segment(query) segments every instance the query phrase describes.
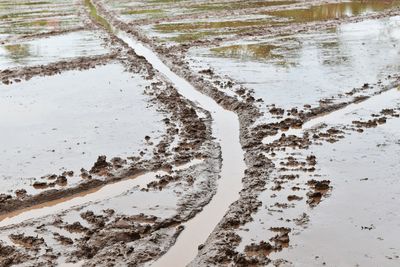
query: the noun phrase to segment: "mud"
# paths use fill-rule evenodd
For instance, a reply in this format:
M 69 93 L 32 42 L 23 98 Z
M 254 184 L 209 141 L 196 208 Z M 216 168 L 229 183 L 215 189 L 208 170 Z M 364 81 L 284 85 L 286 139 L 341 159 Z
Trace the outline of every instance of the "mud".
M 301 242 L 320 243 L 318 236 L 328 229 L 316 231 L 310 239 L 301 240 L 302 235 L 318 223 L 313 220 L 336 193 L 337 186 L 343 191 L 343 186 L 329 169 L 329 160 L 324 147 L 334 148 L 345 142 L 396 122 L 399 115 L 399 108 L 390 100 L 397 99 L 398 72 L 392 69 L 379 81 L 367 81 L 335 91 L 328 97 L 316 95 L 318 101 L 284 106 L 259 98 L 254 90 L 204 63 L 195 68 L 190 60 L 190 48 L 217 46 L 233 41 L 294 35 L 303 32 L 320 32 L 352 23 L 398 16 L 397 2 L 380 5 L 376 4 L 358 9 L 359 3 L 348 3 L 353 13 L 342 12 L 347 3 L 313 1 L 305 2 L 279 1 L 270 6 L 253 2 L 245 7 L 232 5 L 230 10 L 219 10 L 220 3 L 203 3 L 196 5 L 186 1 L 174 3 L 174 8 L 191 9 L 196 11 L 165 17 L 163 3 L 141 3 L 140 9 L 117 9 L 108 1 L 88 1 L 87 5 L 96 28 L 104 27 L 110 36 L 110 45 L 118 47 L 117 52 L 103 57 L 94 57 L 90 63 L 86 58 L 44 66 L 9 70 L 0 73 L 0 78 L 5 84 L 40 75 L 51 75 L 70 69 L 83 69 L 117 60 L 123 63 L 129 71 L 141 73 L 146 79 L 157 79 L 146 92 L 169 116 L 164 120 L 167 130 L 161 141 L 154 144 L 153 158 L 143 159 L 144 152 L 126 159 L 100 156 L 91 169 L 81 171 L 83 182 L 76 187 L 57 190 L 47 190 L 31 197 L 22 190 L 15 192 L 16 196 L 4 194 L 0 197 L 2 214 L 6 217 L 12 212 L 46 203 L 51 200 L 61 200 L 70 197 L 150 171 L 167 171 L 137 188 L 127 195 L 131 197 L 141 194 L 170 200 L 169 194 L 176 196 L 178 205 L 171 204 L 174 215 L 165 215 L 158 206 L 139 214 L 136 209 L 131 215 L 110 208 L 109 200 L 100 200 L 92 206 L 82 203 L 77 208 L 69 207 L 58 214 L 61 218 L 54 220 L 47 217 L 44 228 L 35 220 L 3 228 L 11 241 L 37 251 L 24 252 L 10 244 L 1 247 L 16 257 L 0 256 L 4 265 L 23 262 L 35 264 L 43 263 L 38 254 L 54 265 L 60 259 L 74 264 L 84 260 L 84 266 L 129 264 L 134 265 L 152 264 L 169 250 L 173 250 L 174 243 L 185 230 L 183 225 L 192 218 L 196 218 L 218 192 L 217 176 L 224 161 L 217 142 L 212 135 L 212 115 L 195 103 L 184 99 L 145 58 L 138 56 L 109 30 L 114 26 L 150 47 L 168 67 L 202 93 L 212 98 L 222 107 L 237 114 L 240 125 L 240 143 L 244 151 L 246 169 L 238 199 L 234 201 L 203 244 L 198 244 L 198 253 L 189 266 L 262 266 L 266 265 L 283 266 L 304 262 L 312 250 L 303 245 L 302 256 L 291 256 L 293 239 L 298 247 Z M 176 24 L 182 28 L 173 29 L 183 33 L 189 23 L 197 30 L 214 25 L 232 31 L 243 27 L 247 29 L 226 36 L 219 33 L 201 34 L 201 38 L 187 39 L 179 45 L 172 39 L 159 38 L 142 25 L 154 25 L 159 30 L 169 31 Z M 273 25 L 267 21 L 255 19 L 231 23 L 217 21 L 204 26 L 200 20 L 226 15 L 239 16 L 251 11 L 253 15 L 262 13 L 276 16 L 279 23 Z M 46 247 L 44 240 L 12 231 L 17 227 L 26 227 L 49 232 L 61 248 L 41 253 L 37 248 Z M 54 183 L 65 186 L 70 176 L 66 172 L 36 183 L 36 187 L 43 189 Z M 188 163 L 196 158 L 206 162 L 179 172 L 173 172 L 174 166 Z M 270 56 L 274 48 L 264 47 L 260 50 L 250 48 L 250 53 Z M 365 231 L 375 231 L 375 225 L 363 224 L 360 228 Z M 324 9 L 338 11 L 319 16 L 312 16 Z M 306 265 L 326 262 L 316 257 L 315 261 L 306 260 Z M 62 235 L 49 229 L 54 227 L 68 231 Z M 201 178 L 205 168 L 213 171 L 206 177 Z M 150 136 L 144 136 L 146 143 L 154 142 Z M 81 234 L 80 238 L 70 238 L 68 234 Z M 223 56 L 234 57 L 239 53 L 233 52 Z M 369 179 L 364 177 L 358 180 L 368 184 Z M 390 258 L 395 262 L 398 256 L 395 252 Z M 380 264 L 393 262 L 379 260 Z M 130 22 L 131 17 L 141 17 Z M 119 194 L 116 199 L 125 197 Z
M 28 80 L 35 76 L 46 76 L 58 74 L 62 71 L 73 70 L 83 70 L 93 68 L 99 65 L 103 65 L 110 62 L 111 60 L 116 59 L 117 55 L 115 53 L 109 55 L 89 57 L 84 57 L 67 61 L 62 61 L 46 65 L 27 67 L 23 68 L 7 69 L 0 71 L 0 78 L 3 84 L 7 84 L 6 85 L 19 82 L 21 79 Z

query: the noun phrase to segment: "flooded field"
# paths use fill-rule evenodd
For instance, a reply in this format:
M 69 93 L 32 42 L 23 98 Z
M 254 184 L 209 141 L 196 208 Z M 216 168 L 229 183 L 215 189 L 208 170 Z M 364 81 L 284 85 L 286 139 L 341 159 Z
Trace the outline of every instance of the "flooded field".
M 400 266 L 400 247 L 396 239 L 400 234 L 399 186 L 400 120 L 400 1 L 338 0 L 250 0 L 182 1 L 140 0 L 0 0 L 0 182 L 0 266 L 356 266 Z

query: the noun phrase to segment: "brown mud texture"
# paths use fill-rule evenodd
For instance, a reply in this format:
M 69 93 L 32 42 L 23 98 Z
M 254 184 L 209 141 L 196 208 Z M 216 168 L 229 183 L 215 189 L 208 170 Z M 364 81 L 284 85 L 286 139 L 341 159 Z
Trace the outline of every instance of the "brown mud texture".
M 42 38 L 83 29 L 102 32 L 110 52 L 101 56 L 87 56 L 36 66 L 0 70 L 0 80 L 5 86 L 35 77 L 56 75 L 69 70 L 85 70 L 112 63 L 122 64 L 127 71 L 152 81 L 144 92 L 165 116 L 163 123 L 166 129 L 161 139 L 152 145 L 152 157 L 147 159 L 142 152 L 125 158 L 110 158 L 100 154 L 90 170 L 81 169 L 79 185 L 68 187 L 68 180 L 75 174 L 70 171 L 43 176 L 31 186 L 40 192 L 30 196 L 25 189 L 16 188 L 14 192 L 0 194 L 0 217 L 4 219 L 54 203 L 60 203 L 122 181 L 135 178 L 150 172 L 167 172 L 139 189 L 144 194 L 179 191 L 175 213 L 171 216 L 154 215 L 150 213 L 122 214 L 111 208 L 100 210 L 83 205 L 48 216 L 41 220 L 28 220 L 16 225 L 2 226 L 0 245 L 0 267 L 24 264 L 35 266 L 57 266 L 61 261 L 89 266 L 140 266 L 157 260 L 171 248 L 184 228 L 183 224 L 195 216 L 210 202 L 218 187 L 219 171 L 223 163 L 219 144 L 212 134 L 212 114 L 180 95 L 177 89 L 143 57 L 139 56 L 104 25 L 109 25 L 150 47 L 171 70 L 191 83 L 197 90 L 213 99 L 224 108 L 237 114 L 240 124 L 240 142 L 244 152 L 245 170 L 239 199 L 232 203 L 215 229 L 210 233 L 204 244 L 198 244 L 198 253 L 191 266 L 282 266 L 288 262 L 284 259 L 273 260 L 271 256 L 289 247 L 294 227 L 306 227 L 310 219 L 307 211 L 319 208 L 319 204 L 335 192 L 331 177 L 326 177 L 320 169 L 318 158 L 312 151 L 313 147 L 336 143 L 351 135 L 361 134 L 399 118 L 400 110 L 398 106 L 393 107 L 383 106 L 380 111 L 362 119 L 356 118 L 347 124 L 322 124 L 310 129 L 301 128 L 316 119 L 320 120 L 353 105 L 360 105 L 398 86 L 399 80 L 396 73 L 387 76 L 385 83 L 363 84 L 344 93 L 321 99 L 317 104 L 307 103 L 299 107 L 281 108 L 273 104 L 266 105 L 263 99 L 256 99 L 254 91 L 235 81 L 234 77 L 222 76 L 209 66 L 197 72 L 190 65 L 187 59 L 190 48 L 215 46 L 244 39 L 263 36 L 263 38 L 326 30 L 343 24 L 396 16 L 400 12 L 395 6 L 379 12 L 352 16 L 269 25 L 248 26 L 242 33 L 229 35 L 210 35 L 203 38 L 181 42 L 161 42 L 144 31 L 142 26 L 166 23 L 173 21 L 238 16 L 296 9 L 309 9 L 320 4 L 337 4 L 338 1 L 284 1 L 279 5 L 233 8 L 216 11 L 208 6 L 203 8 L 204 12 L 181 14 L 174 17 L 143 17 L 131 22 L 124 20 L 122 15 L 110 8 L 109 1 L 93 0 L 76 3 L 85 18 L 85 25 L 76 29 L 64 30 L 18 37 L 22 39 Z M 260 241 L 244 243 L 239 231 L 251 223 L 258 212 L 263 211 L 265 206 L 269 213 L 280 214 L 269 229 L 271 236 Z M 199 159 L 203 162 L 184 171 L 173 171 L 174 167 L 183 165 Z M 284 214 L 294 208 L 300 217 L 288 219 Z M 182 8 L 197 8 L 184 1 L 175 5 Z M 165 8 L 162 1 L 154 1 L 154 10 Z M 77 213 L 72 223 L 65 215 Z M 144 136 L 144 141 L 152 143 L 151 136 Z M 261 196 L 266 193 L 270 197 L 267 202 Z M 290 130 L 298 130 L 300 134 L 290 134 Z

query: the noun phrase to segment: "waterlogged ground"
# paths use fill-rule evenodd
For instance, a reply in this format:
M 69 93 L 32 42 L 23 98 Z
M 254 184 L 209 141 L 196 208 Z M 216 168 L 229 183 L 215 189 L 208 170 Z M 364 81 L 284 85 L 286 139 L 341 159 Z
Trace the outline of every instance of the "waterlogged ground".
M 188 58 L 193 61 L 193 68 L 198 69 L 210 67 L 222 75 L 227 75 L 234 78 L 239 83 L 254 90 L 254 95 L 257 99 L 262 98 L 267 105 L 274 104 L 278 107 L 288 109 L 295 107 L 301 107 L 306 104 L 314 106 L 320 99 L 332 97 L 349 91 L 366 83 L 372 84 L 385 79 L 388 75 L 397 73 L 400 48 L 398 46 L 400 35 L 399 27 L 400 23 L 400 17 L 385 18 L 345 24 L 322 31 L 316 31 L 247 42 L 243 44 L 225 45 L 209 48 L 190 49 Z M 386 53 L 381 53 L 382 49 Z
M 41 1 L 29 1 L 2 0 L 0 3 L 0 37 L 13 37 L 24 35 L 50 32 L 51 31 L 60 31 L 84 26 L 84 17 L 82 11 L 81 5 L 79 1 L 65 1 L 61 0 Z
M 110 52 L 101 36 L 98 32 L 88 31 L 77 31 L 59 35 L 32 39 L 28 40 L 8 42 L 0 46 L 0 55 L 1 61 L 0 70 L 10 68 L 36 65 L 52 63 L 62 60 L 66 60 L 79 57 L 90 56 L 103 55 Z
M 165 131 L 162 123 L 163 115 L 157 112 L 155 108 L 150 106 L 147 99 L 143 94 L 144 88 L 151 83 L 138 76 L 127 73 L 121 65 L 113 63 L 108 65 L 85 71 L 69 71 L 56 76 L 46 77 L 40 77 L 6 86 L 1 85 L 1 112 L 8 115 L 1 118 L 1 139 L 8 140 L 2 147 L 1 167 L 2 193 L 10 192 L 14 189 L 24 188 L 31 192 L 33 183 L 46 174 L 61 173 L 65 171 L 74 171 L 78 177 L 82 168 L 89 169 L 96 160 L 99 155 L 103 155 L 126 158 L 146 147 L 145 136 L 149 134 L 157 140 Z M 147 108 L 146 114 L 141 113 Z
M 247 1 L 76 0 L 22 1 L 0 0 L 0 138 L 0 233 L 0 265 L 51 266 L 254 266 L 400 266 L 400 248 L 396 239 L 400 234 L 399 200 L 400 98 L 399 79 L 400 1 L 318 1 L 255 0 Z

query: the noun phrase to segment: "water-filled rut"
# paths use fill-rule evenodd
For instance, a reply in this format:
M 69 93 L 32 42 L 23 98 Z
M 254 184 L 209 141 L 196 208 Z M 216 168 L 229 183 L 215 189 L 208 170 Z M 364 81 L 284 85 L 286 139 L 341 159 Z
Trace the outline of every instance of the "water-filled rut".
M 124 32 L 120 31 L 116 31 L 116 35 L 130 46 L 137 54 L 146 58 L 148 62 L 174 84 L 180 94 L 207 111 L 211 112 L 213 120 L 213 134 L 219 142 L 221 147 L 223 163 L 217 192 L 209 204 L 194 218 L 185 224 L 185 229 L 178 238 L 174 246 L 160 259 L 150 266 L 184 266 L 189 263 L 196 255 L 198 250 L 198 246 L 204 242 L 222 218 L 231 203 L 238 199 L 242 185 L 241 181 L 245 171 L 244 154 L 240 142 L 239 130 L 240 130 L 239 122 L 236 114 L 223 108 L 212 99 L 196 90 L 190 83 L 176 74 L 167 67 L 153 51 L 137 41 Z

